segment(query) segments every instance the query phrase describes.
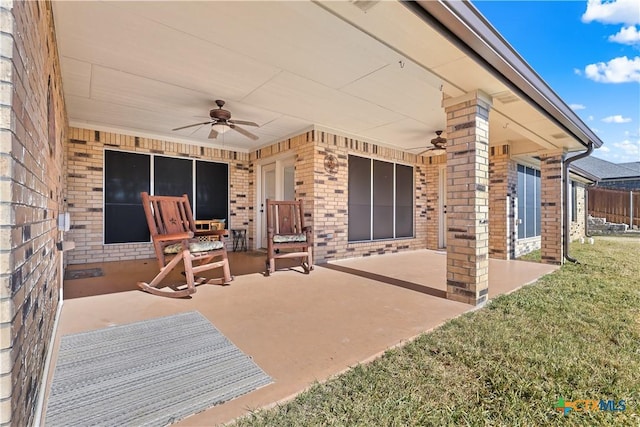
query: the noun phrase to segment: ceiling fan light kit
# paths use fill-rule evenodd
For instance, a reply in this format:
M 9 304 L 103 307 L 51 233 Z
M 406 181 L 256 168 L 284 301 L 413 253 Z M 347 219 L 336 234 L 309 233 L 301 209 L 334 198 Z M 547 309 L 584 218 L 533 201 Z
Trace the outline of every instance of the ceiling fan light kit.
M 223 108 L 225 101 L 221 100 L 216 100 L 215 102 L 218 107 L 210 110 L 209 115 L 211 119 L 209 121 L 192 124 L 172 129 L 174 131 L 202 125 L 211 124 L 211 129 L 208 138 L 211 139 L 216 139 L 219 134 L 223 134 L 230 129 L 234 130 L 248 138 L 256 140 L 260 137 L 238 126 L 238 124 L 248 126 L 259 127 L 259 125 L 250 121 L 231 119 L 231 113 Z

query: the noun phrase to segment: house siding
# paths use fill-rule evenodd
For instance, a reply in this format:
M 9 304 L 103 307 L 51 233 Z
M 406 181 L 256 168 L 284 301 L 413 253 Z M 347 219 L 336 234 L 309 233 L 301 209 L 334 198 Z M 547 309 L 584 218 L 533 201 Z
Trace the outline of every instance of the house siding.
M 338 259 L 367 256 L 425 248 L 428 223 L 424 221 L 424 211 L 427 201 L 425 186 L 427 159 L 416 155 L 355 139 L 316 130 L 314 142 L 315 149 L 314 174 L 316 201 L 314 212 L 314 235 L 318 237 L 315 246 L 317 262 L 325 262 Z M 360 242 L 348 242 L 348 155 L 355 155 L 413 166 L 414 170 L 414 192 L 415 196 L 414 213 L 414 238 L 406 238 Z M 324 158 L 327 153 L 335 154 L 339 161 L 338 174 L 331 174 L 324 169 Z
M 490 146 L 489 169 L 489 257 L 500 259 L 511 259 L 515 257 L 517 233 L 515 203 L 517 196 L 517 164 L 510 159 L 510 145 Z
M 76 248 L 69 252 L 68 259 L 70 264 L 152 258 L 155 257 L 151 243 L 104 244 L 104 196 L 104 149 L 111 149 L 137 153 L 165 155 L 179 158 L 217 161 L 229 164 L 229 221 L 228 228 L 248 228 L 248 241 L 252 241 L 253 207 L 251 193 L 252 183 L 249 179 L 252 166 L 248 154 L 209 147 L 204 147 L 87 129 L 70 128 L 69 135 L 65 148 L 67 159 L 66 177 L 67 185 L 65 194 L 71 218 L 71 229 L 67 238 L 75 242 Z
M 570 226 L 570 240 L 572 241 L 584 237 L 586 233 L 585 229 L 586 191 L 586 186 L 576 183 L 576 221 L 571 221 Z
M 151 243 L 103 244 L 103 210 L 104 152 L 105 148 L 141 153 L 155 153 L 171 156 L 228 162 L 230 166 L 230 215 L 229 228 L 248 228 L 248 247 L 255 247 L 256 226 L 254 212 L 256 204 L 258 175 L 257 162 L 268 163 L 270 159 L 288 153 L 295 156 L 295 198 L 302 199 L 306 225 L 313 226 L 314 232 L 315 262 L 320 263 L 343 258 L 364 256 L 425 248 L 427 233 L 437 234 L 437 225 L 424 220 L 428 204 L 426 190 L 429 186 L 426 178 L 430 170 L 437 174 L 438 163 L 429 164 L 428 158 L 317 130 L 310 131 L 264 147 L 251 153 L 242 153 L 98 131 L 91 129 L 71 128 L 66 146 L 67 164 L 66 174 L 67 186 L 65 194 L 72 221 L 72 228 L 68 236 L 77 246 L 69 255 L 69 263 L 76 264 L 133 259 L 154 258 Z M 352 243 L 348 242 L 348 154 L 354 154 L 413 166 L 415 187 L 414 238 Z M 323 158 L 330 153 L 338 158 L 339 166 L 336 174 L 325 171 Z
M 57 217 L 63 207 L 63 186 L 62 173 L 64 153 L 62 143 L 65 138 L 66 114 L 62 90 L 59 60 L 53 27 L 51 4 L 47 2 L 3 2 L 0 11 L 2 23 L 0 66 L 2 70 L 0 120 L 0 265 L 0 425 L 29 425 L 34 422 L 39 394 L 42 390 L 46 357 L 50 347 L 61 285 L 61 267 L 62 253 L 55 247 L 58 240 Z

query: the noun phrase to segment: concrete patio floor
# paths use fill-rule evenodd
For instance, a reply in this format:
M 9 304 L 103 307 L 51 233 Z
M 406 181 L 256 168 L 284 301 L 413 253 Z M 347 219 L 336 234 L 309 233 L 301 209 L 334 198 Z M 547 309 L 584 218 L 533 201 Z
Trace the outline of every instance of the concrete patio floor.
M 288 400 L 317 381 L 323 381 L 357 364 L 372 360 L 383 352 L 474 308 L 468 305 L 447 300 L 436 295 L 445 290 L 446 254 L 420 249 L 419 251 L 338 261 L 326 266 L 317 266 L 308 276 L 294 269 L 278 271 L 269 277 L 240 268 L 240 263 L 264 266 L 264 258 L 258 256 L 230 254 L 230 262 L 236 278 L 229 286 L 202 285 L 189 299 L 173 299 L 154 296 L 137 290 L 125 290 L 140 278 L 151 279 L 157 268 L 155 260 L 133 261 L 100 264 L 105 276 L 65 282 L 65 293 L 70 282 L 84 283 L 87 288 L 113 287 L 113 293 L 82 297 L 78 296 L 64 301 L 54 345 L 57 350 L 60 336 L 189 311 L 197 310 L 238 347 L 255 361 L 274 380 L 272 384 L 185 419 L 176 424 L 182 426 L 207 426 L 227 423 L 252 410 Z M 552 271 L 558 267 L 528 262 L 490 260 L 489 297 L 512 291 Z M 49 385 L 57 356 L 54 351 L 49 377 Z M 89 268 L 85 265 L 70 268 Z

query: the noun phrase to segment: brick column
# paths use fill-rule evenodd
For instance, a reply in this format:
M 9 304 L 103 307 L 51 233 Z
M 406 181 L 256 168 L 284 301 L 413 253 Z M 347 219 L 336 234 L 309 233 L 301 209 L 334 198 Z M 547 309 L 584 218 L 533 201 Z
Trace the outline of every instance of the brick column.
M 517 188 L 517 171 L 516 164 L 510 160 L 509 145 L 503 145 L 489 148 L 489 181 L 490 185 L 489 198 L 489 254 L 491 258 L 502 259 L 509 259 L 514 258 L 514 251 L 517 228 L 514 223 L 515 217 L 515 200 Z
M 478 305 L 486 302 L 488 291 L 488 203 L 489 199 L 488 186 L 488 117 L 492 99 L 486 94 L 479 92 L 473 92 L 454 99 L 445 99 L 443 103 L 447 116 L 447 291 L 447 298 L 457 301 Z
M 554 264 L 562 264 L 563 260 L 563 192 L 562 154 L 545 154 L 541 156 L 541 259 L 543 263 Z

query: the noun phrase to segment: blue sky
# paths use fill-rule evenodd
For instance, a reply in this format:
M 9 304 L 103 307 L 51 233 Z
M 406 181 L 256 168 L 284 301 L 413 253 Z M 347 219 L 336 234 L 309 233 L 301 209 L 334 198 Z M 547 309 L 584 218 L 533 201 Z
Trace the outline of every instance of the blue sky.
M 549 85 L 604 142 L 603 148 L 595 151 L 594 156 L 617 163 L 640 161 L 640 0 L 590 0 L 552 1 L 508 0 L 504 1 L 472 0 L 473 4 Z

